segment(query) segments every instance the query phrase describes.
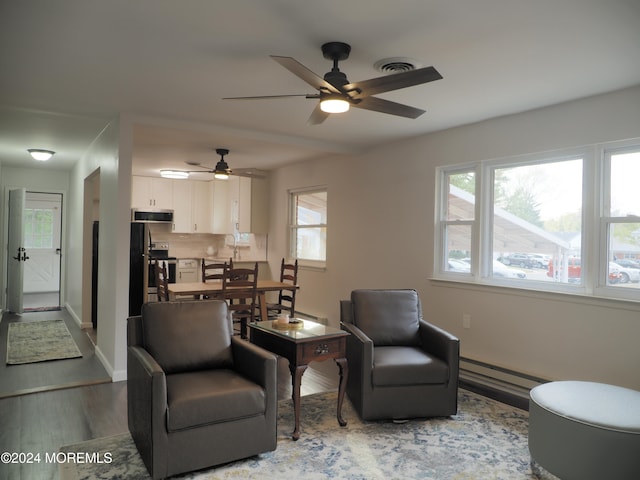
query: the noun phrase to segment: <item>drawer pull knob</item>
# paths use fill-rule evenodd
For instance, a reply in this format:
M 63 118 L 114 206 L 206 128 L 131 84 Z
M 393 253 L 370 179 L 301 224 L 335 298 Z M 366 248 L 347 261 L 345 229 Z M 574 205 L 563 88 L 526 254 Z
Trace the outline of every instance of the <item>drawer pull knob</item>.
M 329 353 L 329 348 L 327 344 L 322 344 L 324 345 L 318 345 L 315 349 L 315 354 L 318 355 Z

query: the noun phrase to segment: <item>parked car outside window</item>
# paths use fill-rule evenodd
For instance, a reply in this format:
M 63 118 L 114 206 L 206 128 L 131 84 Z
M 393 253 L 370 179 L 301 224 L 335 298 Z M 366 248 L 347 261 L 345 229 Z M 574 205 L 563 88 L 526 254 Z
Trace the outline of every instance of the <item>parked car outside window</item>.
M 494 260 L 493 263 L 493 277 L 509 278 L 513 278 L 522 279 L 526 278 L 526 272 L 520 269 L 507 266 L 502 263 L 498 261 Z
M 622 266 L 617 262 L 610 262 L 609 267 L 609 272 L 616 272 L 619 276 L 619 283 L 627 283 L 631 282 L 635 283 L 640 282 L 640 269 L 632 268 L 626 268 Z
M 513 253 L 508 255 L 499 257 L 498 260 L 505 265 L 510 266 L 512 265 L 521 267 L 522 268 L 531 268 L 532 264 L 531 258 L 526 254 L 517 253 Z
M 614 262 L 622 267 L 632 269 L 640 269 L 640 261 L 631 259 L 615 259 L 615 256 L 614 258 Z

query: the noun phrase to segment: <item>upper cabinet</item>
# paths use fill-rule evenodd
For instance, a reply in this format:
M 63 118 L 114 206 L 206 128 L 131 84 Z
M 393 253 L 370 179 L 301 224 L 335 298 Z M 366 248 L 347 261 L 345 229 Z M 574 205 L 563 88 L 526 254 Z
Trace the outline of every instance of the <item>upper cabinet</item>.
M 173 185 L 172 180 L 163 178 L 155 177 L 132 176 L 132 208 L 172 209 Z
M 192 180 L 175 180 L 152 177 L 133 176 L 132 187 L 132 208 L 174 209 L 173 233 L 202 233 L 231 234 L 236 232 L 245 233 L 268 233 L 268 205 L 269 199 L 268 180 L 244 177 L 232 176 L 227 180 L 198 181 Z
M 240 208 L 241 206 L 239 222 L 240 232 L 247 233 L 256 233 L 267 234 L 269 230 L 269 183 L 268 179 L 264 179 L 240 177 Z M 242 205 L 246 203 L 248 207 Z
M 269 218 L 268 215 L 268 180 L 255 178 L 232 176 L 228 180 L 228 194 L 230 210 L 231 232 L 237 231 L 241 233 L 268 233 Z
M 212 233 L 213 201 L 213 186 L 212 182 L 203 181 L 175 180 L 173 187 L 173 199 L 174 221 L 173 231 L 177 233 Z

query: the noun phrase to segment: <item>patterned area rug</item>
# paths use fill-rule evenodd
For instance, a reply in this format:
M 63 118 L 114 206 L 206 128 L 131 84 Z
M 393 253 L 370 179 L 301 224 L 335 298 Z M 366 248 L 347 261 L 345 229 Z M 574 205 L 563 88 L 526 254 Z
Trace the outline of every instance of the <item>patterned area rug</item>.
M 83 357 L 63 320 L 42 320 L 44 321 L 10 323 L 8 327 L 7 348 L 7 365 L 15 365 L 61 359 Z
M 380 479 L 487 480 L 556 479 L 531 462 L 527 443 L 528 413 L 461 389 L 459 399 L 459 413 L 452 417 L 410 421 L 403 424 L 388 422 L 361 422 L 347 398 L 342 412 L 349 425 L 340 428 L 335 417 L 336 392 L 302 397 L 301 436 L 297 443 L 291 440 L 290 433 L 293 429 L 292 403 L 288 399 L 279 403 L 278 428 L 278 445 L 275 451 L 210 469 L 174 478 L 197 480 L 234 479 L 361 479 L 371 480 Z M 61 448 L 64 459 L 79 453 L 86 458 L 93 456 L 100 462 L 94 464 L 69 462 L 60 466 L 61 480 L 100 479 L 149 479 L 148 474 L 128 433 L 94 440 Z

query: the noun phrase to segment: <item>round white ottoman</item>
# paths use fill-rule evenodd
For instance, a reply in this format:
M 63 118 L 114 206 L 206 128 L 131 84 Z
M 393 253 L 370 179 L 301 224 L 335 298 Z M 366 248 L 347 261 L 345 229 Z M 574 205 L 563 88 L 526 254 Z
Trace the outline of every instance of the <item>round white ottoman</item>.
M 531 390 L 529 409 L 529 449 L 533 460 L 546 470 L 563 480 L 623 480 L 640 479 L 640 392 L 622 387 L 598 383 L 575 381 L 558 381 L 539 385 Z

